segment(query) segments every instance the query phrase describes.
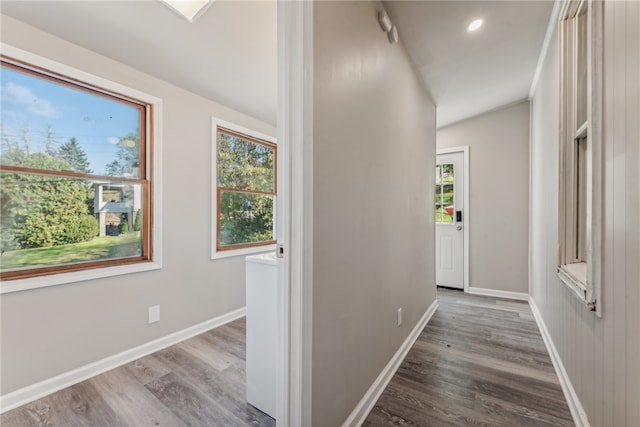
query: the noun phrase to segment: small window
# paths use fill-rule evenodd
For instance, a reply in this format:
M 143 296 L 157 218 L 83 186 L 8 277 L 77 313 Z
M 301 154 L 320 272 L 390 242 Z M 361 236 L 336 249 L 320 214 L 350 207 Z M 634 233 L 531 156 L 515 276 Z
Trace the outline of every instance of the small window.
M 214 119 L 213 131 L 215 136 L 214 147 L 214 176 L 215 182 L 214 207 L 215 217 L 213 239 L 214 244 L 213 253 L 214 258 L 244 254 L 271 249 L 275 243 L 275 220 L 277 147 L 273 138 L 227 123 Z
M 561 47 L 561 101 L 560 186 L 559 275 L 563 282 L 591 309 L 599 313 L 600 280 L 599 275 L 601 205 L 602 201 L 601 186 L 601 60 L 601 48 L 602 21 L 601 2 L 583 1 L 566 1 L 561 17 L 560 25 Z
M 3 55 L 1 59 L 2 129 L 0 152 L 0 277 L 2 281 L 46 276 L 152 261 L 152 191 L 151 168 L 152 150 L 151 133 L 148 127 L 153 105 L 70 76 Z
M 435 220 L 436 224 L 450 224 L 454 222 L 455 203 L 454 196 L 454 176 L 455 172 L 454 168 L 454 164 L 442 164 L 436 166 L 435 210 Z

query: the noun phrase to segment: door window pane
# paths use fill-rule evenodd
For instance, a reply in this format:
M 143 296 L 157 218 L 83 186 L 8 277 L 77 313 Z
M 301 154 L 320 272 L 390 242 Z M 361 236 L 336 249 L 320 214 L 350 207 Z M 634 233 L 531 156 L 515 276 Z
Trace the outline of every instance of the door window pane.
M 438 224 L 449 223 L 453 223 L 454 207 L 454 164 L 443 164 L 436 166 L 436 177 L 435 200 L 435 222 Z

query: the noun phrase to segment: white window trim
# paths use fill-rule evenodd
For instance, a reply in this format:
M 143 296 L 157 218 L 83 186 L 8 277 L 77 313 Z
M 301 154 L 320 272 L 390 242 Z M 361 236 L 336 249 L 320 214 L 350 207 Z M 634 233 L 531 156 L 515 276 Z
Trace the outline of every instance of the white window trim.
M 217 251 L 217 156 L 217 129 L 220 127 L 277 145 L 277 140 L 273 137 L 223 120 L 212 116 L 212 131 L 211 135 L 212 143 L 212 167 L 211 182 L 212 186 L 211 197 L 211 219 L 211 258 L 212 260 L 256 254 L 274 251 L 276 250 L 276 244 L 236 249 L 232 249 L 221 251 Z M 275 209 L 274 211 L 274 241 L 276 234 L 275 224 L 277 223 Z M 275 196 L 274 201 L 278 198 Z
M 587 42 L 588 48 L 587 62 L 588 66 L 588 109 L 587 116 L 589 139 L 587 158 L 587 204 L 586 263 L 566 264 L 567 250 L 567 214 L 571 201 L 565 195 L 568 187 L 573 180 L 572 170 L 566 163 L 568 144 L 575 136 L 575 105 L 567 106 L 566 101 L 573 103 L 573 89 L 569 86 L 572 82 L 565 71 L 565 64 L 569 61 L 575 62 L 575 58 L 568 59 L 565 44 L 565 19 L 572 6 L 580 3 L 580 1 L 564 1 L 560 15 L 559 32 L 561 46 L 560 91 L 560 154 L 559 229 L 559 258 L 558 275 L 561 280 L 586 307 L 595 312 L 597 316 L 602 316 L 601 289 L 601 255 L 603 216 L 602 167 L 602 108 L 603 98 L 602 94 L 603 64 L 603 2 L 586 0 L 589 5 L 587 22 L 588 30 Z
M 153 166 L 148 156 L 146 164 L 153 176 L 148 173 L 153 184 L 153 200 L 152 213 L 153 217 L 152 238 L 152 260 L 138 263 L 125 264 L 117 266 L 102 267 L 70 272 L 58 273 L 42 276 L 11 280 L 0 281 L 0 294 L 22 291 L 26 290 L 110 277 L 121 275 L 161 269 L 162 265 L 162 134 L 162 99 L 145 93 L 40 56 L 0 42 L 1 52 L 7 56 L 77 80 L 99 88 L 123 94 L 152 106 L 151 111 L 147 115 L 147 146 L 153 137 Z M 147 150 L 147 156 L 151 155 L 151 150 Z

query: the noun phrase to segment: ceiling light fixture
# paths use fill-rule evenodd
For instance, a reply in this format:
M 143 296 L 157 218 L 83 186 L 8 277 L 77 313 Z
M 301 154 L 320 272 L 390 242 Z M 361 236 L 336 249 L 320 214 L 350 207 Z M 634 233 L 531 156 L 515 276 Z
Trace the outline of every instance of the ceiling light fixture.
M 389 43 L 394 44 L 398 42 L 398 32 L 396 26 L 392 23 L 390 18 L 384 9 L 383 9 L 378 12 L 378 21 L 381 28 L 383 32 L 387 33 Z
M 380 10 L 378 14 L 378 21 L 381 28 L 385 33 L 387 33 L 392 30 L 392 25 L 393 25 L 388 15 L 385 10 Z
M 481 19 L 476 19 L 468 25 L 467 30 L 469 32 L 473 32 L 479 29 L 483 24 L 483 20 Z
M 201 15 L 202 15 L 213 2 L 215 0 L 160 0 L 164 3 L 172 10 L 177 13 L 188 21 L 192 23 Z
M 398 42 L 398 33 L 397 28 L 394 24 L 391 29 L 388 33 L 388 37 L 389 43 L 394 44 Z

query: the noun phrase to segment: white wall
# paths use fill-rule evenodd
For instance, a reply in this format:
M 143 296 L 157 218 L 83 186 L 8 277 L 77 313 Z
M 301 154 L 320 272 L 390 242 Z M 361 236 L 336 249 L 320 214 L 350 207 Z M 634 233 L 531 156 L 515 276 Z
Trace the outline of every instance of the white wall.
M 312 401 L 313 426 L 337 426 L 342 424 L 435 298 L 434 251 L 434 222 L 435 107 L 412 67 L 402 44 L 390 45 L 377 22 L 377 2 L 317 2 L 314 6 L 314 134 L 313 171 L 314 192 Z M 403 307 L 404 325 L 396 328 L 396 310 Z
M 163 99 L 163 184 L 163 248 L 164 266 L 161 270 L 1 295 L 1 352 L 2 374 L 1 393 L 5 394 L 226 313 L 245 305 L 244 258 L 210 261 L 211 207 L 211 115 L 271 135 L 276 135 L 273 127 L 104 57 L 25 25 L 9 17 L 2 16 L 1 38 L 3 42 L 96 75 L 148 93 Z M 162 321 L 152 325 L 147 325 L 147 307 L 157 304 L 161 306 Z
M 604 28 L 604 206 L 602 299 L 602 319 L 587 310 L 557 277 L 558 247 L 558 92 L 559 88 L 558 35 L 554 35 L 532 103 L 531 178 L 532 202 L 531 231 L 531 295 L 543 318 L 591 426 L 640 426 L 640 259 L 640 186 L 639 171 L 640 145 L 639 141 L 640 121 L 640 1 L 607 1 L 605 5 Z
M 467 218 L 470 227 L 469 270 L 469 287 L 528 293 L 528 226 L 529 204 L 529 101 L 522 102 L 490 112 L 438 129 L 437 134 L 437 148 L 469 146 L 470 164 L 470 208 Z

